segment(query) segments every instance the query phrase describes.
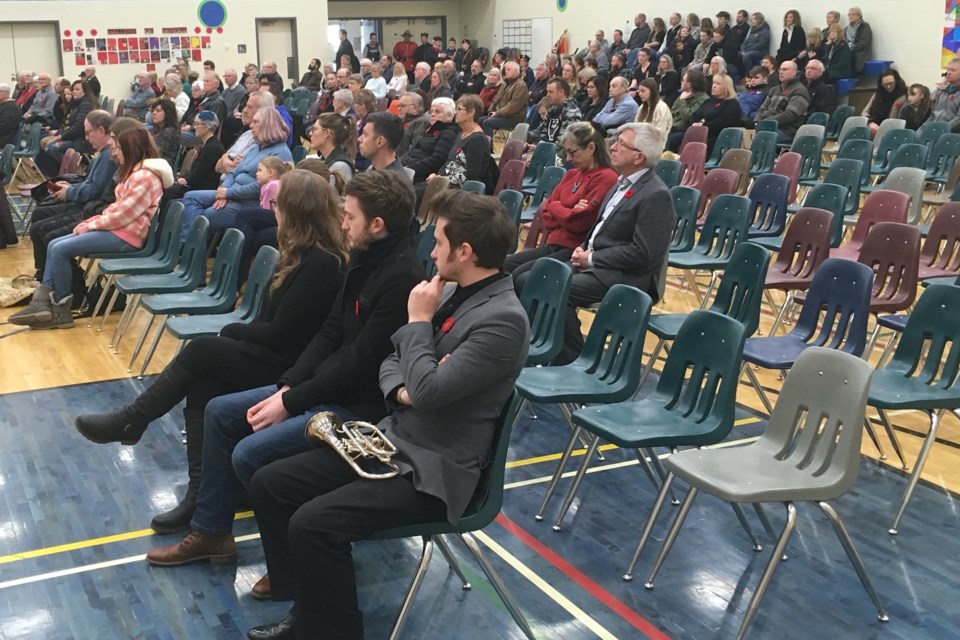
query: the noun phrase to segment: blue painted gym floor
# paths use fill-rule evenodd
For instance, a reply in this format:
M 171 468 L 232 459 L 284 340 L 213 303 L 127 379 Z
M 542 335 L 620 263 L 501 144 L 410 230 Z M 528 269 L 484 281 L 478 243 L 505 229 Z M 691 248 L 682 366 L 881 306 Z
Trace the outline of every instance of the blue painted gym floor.
M 107 410 L 132 399 L 143 384 L 127 379 L 0 396 L 0 639 L 171 639 L 242 638 L 249 627 L 282 618 L 289 604 L 256 602 L 248 593 L 265 569 L 253 518 L 242 513 L 235 525 L 240 558 L 236 566 L 197 565 L 163 569 L 149 567 L 141 557 L 152 547 L 177 541 L 177 536 L 155 536 L 146 528 L 153 514 L 174 506 L 187 479 L 177 411 L 154 424 L 136 447 L 91 444 L 76 433 L 72 420 L 78 413 Z M 485 530 L 479 541 L 541 638 L 666 638 L 700 640 L 733 638 L 773 545 L 763 537 L 764 551 L 754 554 L 730 507 L 705 495 L 698 499 L 651 592 L 642 586 L 675 509 L 666 507 L 630 584 L 621 579 L 655 494 L 630 451 L 610 450 L 585 481 L 560 533 L 550 529 L 570 479 L 563 480 L 541 523 L 532 519 L 570 431 L 552 407 L 536 407 L 537 420 L 527 411 L 513 436 L 502 519 Z M 864 457 L 858 482 L 835 506 L 850 531 L 891 618 L 882 625 L 829 525 L 814 507 L 801 504 L 799 524 L 748 637 L 777 639 L 862 638 L 914 640 L 960 638 L 960 606 L 956 605 L 960 570 L 960 521 L 955 496 L 925 484 L 918 487 L 896 538 L 886 534 L 894 507 L 906 484 L 906 476 Z M 459 543 L 451 542 L 475 588 L 465 593 L 438 553 L 411 612 L 403 637 L 423 639 L 523 638 Z M 419 540 L 360 543 L 355 548 L 368 639 L 386 638 L 419 557 Z M 744 411 L 730 441 L 758 436 L 764 423 Z M 773 504 L 766 509 L 778 531 L 783 522 L 783 509 Z M 752 519 L 758 538 L 763 529 Z

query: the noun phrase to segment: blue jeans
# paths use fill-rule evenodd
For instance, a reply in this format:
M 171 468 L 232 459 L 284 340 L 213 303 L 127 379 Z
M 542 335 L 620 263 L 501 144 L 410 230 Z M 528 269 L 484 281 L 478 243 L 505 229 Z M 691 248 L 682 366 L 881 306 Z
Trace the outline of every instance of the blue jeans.
M 58 163 L 62 161 L 67 150 L 74 147 L 74 143 L 71 141 L 64 141 L 59 141 L 48 144 L 45 151 L 49 155 L 51 159 Z
M 756 51 L 751 51 L 749 52 L 742 53 L 741 59 L 745 75 L 749 73 L 752 68 L 759 65 L 763 58 L 766 54 L 764 52 Z
M 304 438 L 305 425 L 313 415 L 321 411 L 332 411 L 347 419 L 355 419 L 354 415 L 341 407 L 333 405 L 322 405 L 257 432 L 253 431 L 246 419 L 247 409 L 277 392 L 276 384 L 218 397 L 208 402 L 205 409 L 201 480 L 196 509 L 190 524 L 191 528 L 204 534 L 221 535 L 231 532 L 237 501 L 241 492 L 258 469 L 272 462 L 309 450 L 310 446 Z
M 42 284 L 54 289 L 55 299 L 59 302 L 71 294 L 72 270 L 72 259 L 94 253 L 113 252 L 123 253 L 136 251 L 137 248 L 108 231 L 90 231 L 79 236 L 69 235 L 60 237 L 51 241 L 48 246 Z
M 194 190 L 185 194 L 182 200 L 184 207 L 181 243 L 185 242 L 194 220 L 201 215 L 206 216 L 210 222 L 210 230 L 220 230 L 233 227 L 238 213 L 245 210 L 253 209 L 260 210 L 259 201 L 255 200 L 248 200 L 240 201 L 228 200 L 227 205 L 220 209 L 216 209 L 212 206 L 216 199 L 216 192 L 212 190 Z

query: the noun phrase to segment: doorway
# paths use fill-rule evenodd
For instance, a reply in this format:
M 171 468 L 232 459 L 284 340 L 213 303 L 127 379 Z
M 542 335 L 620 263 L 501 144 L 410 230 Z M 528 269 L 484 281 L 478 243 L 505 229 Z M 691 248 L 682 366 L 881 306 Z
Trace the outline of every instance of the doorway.
M 271 61 L 276 62 L 278 73 L 287 80 L 285 87 L 300 78 L 300 70 L 297 41 L 297 18 L 256 18 L 256 24 L 258 63 L 261 67 L 266 62 Z
M 27 70 L 35 73 L 46 71 L 54 78 L 63 74 L 63 62 L 59 37 L 59 22 L 0 22 L 0 81 L 15 83 L 17 70 Z

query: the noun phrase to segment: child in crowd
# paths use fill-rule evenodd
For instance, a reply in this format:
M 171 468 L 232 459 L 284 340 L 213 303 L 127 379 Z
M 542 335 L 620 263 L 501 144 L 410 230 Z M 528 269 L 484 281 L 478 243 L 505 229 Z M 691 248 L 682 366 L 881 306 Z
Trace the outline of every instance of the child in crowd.
M 263 209 L 272 210 L 271 202 L 275 200 L 281 177 L 293 166 L 274 156 L 267 156 L 259 163 L 256 178 L 261 187 L 260 196 L 260 204 Z

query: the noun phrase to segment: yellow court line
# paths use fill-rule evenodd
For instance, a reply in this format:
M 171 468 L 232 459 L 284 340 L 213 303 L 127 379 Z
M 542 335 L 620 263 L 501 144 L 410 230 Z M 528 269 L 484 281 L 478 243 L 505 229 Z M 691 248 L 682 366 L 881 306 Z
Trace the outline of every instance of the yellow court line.
M 33 550 L 0 557 L 0 564 L 57 554 L 90 547 L 141 538 L 156 535 L 156 532 L 151 529 L 144 529 L 135 531 L 97 538 L 61 545 Z M 247 511 L 236 514 L 235 520 L 253 517 L 253 511 Z
M 533 571 L 489 536 L 481 531 L 477 531 L 472 534 L 476 537 L 508 564 L 576 619 L 603 640 L 617 640 L 617 636 L 611 633 L 593 618 Z
M 506 469 L 512 469 L 539 463 L 559 460 L 562 456 L 562 453 L 556 453 L 507 462 Z M 734 426 L 740 426 L 759 422 L 760 418 L 754 417 L 750 417 L 735 421 Z M 617 445 L 609 444 L 598 447 L 601 452 L 617 449 Z M 572 457 L 585 455 L 586 449 L 581 448 L 576 450 L 571 453 Z

